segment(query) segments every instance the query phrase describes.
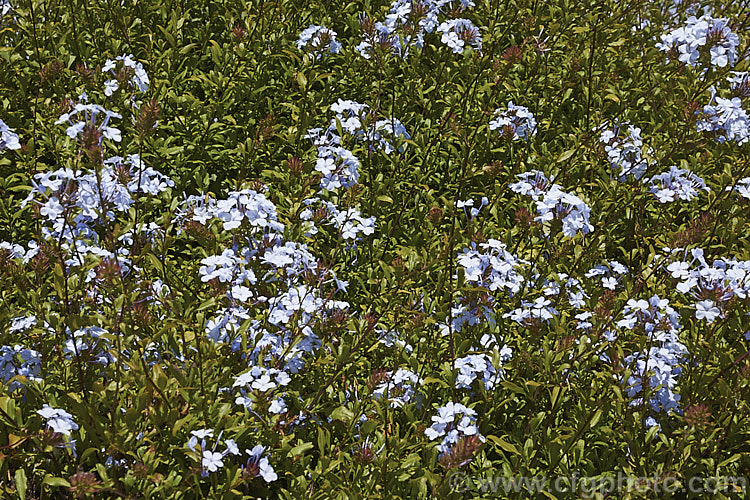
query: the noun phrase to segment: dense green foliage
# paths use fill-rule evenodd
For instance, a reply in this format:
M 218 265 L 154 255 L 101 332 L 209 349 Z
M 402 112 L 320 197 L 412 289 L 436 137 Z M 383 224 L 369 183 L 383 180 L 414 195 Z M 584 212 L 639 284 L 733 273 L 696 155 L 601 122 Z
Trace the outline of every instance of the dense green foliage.
M 468 483 L 482 477 L 601 477 L 617 475 L 675 480 L 684 488 L 691 477 L 750 477 L 750 350 L 747 285 L 742 276 L 718 279 L 723 288 L 679 288 L 684 276 L 666 265 L 684 258 L 691 273 L 719 259 L 750 261 L 750 200 L 736 189 L 750 174 L 750 145 L 697 129 L 714 88 L 729 99 L 731 71 L 748 71 L 748 2 L 710 2 L 713 18 L 727 18 L 740 41 L 734 64 L 686 64 L 657 46 L 663 34 L 686 23 L 688 5 L 646 1 L 484 0 L 454 16 L 471 19 L 481 37 L 481 48 L 454 52 L 432 31 L 403 58 L 387 47 L 375 47 L 368 59 L 356 51 L 370 20 L 383 21 L 392 5 L 383 1 L 210 0 L 203 2 L 17 0 L 0 19 L 0 119 L 18 135 L 21 147 L 0 149 L 0 241 L 10 243 L 0 249 L 0 345 L 35 350 L 41 362 L 35 375 L 10 372 L 10 356 L 0 366 L 0 496 L 4 498 L 454 498 L 494 496 Z M 61 210 L 62 233 L 49 235 L 49 196 L 36 176 L 65 168 L 93 175 L 100 199 L 85 240 L 98 251 L 70 246 L 63 235 L 78 212 Z M 657 332 L 673 331 L 685 351 L 674 370 L 675 408 L 647 404 L 665 386 L 648 382 L 639 402 L 631 396 L 636 354 L 660 345 L 640 315 L 627 327 L 635 302 L 655 296 L 670 303 L 650 306 Z M 510 186 L 531 169 L 541 172 L 590 209 L 591 230 L 566 233 L 560 220 L 540 222 L 537 202 Z M 132 189 L 133 203 L 118 211 L 101 191 L 109 157 L 134 155 L 172 180 L 151 194 Z M 196 223 L 196 196 L 221 200 L 241 189 L 269 200 L 283 229 L 263 233 L 249 217 L 229 229 L 216 214 Z M 307 133 L 330 125 L 359 162 L 359 181 L 331 191 L 321 190 L 320 152 Z M 521 287 L 490 288 L 465 265 L 467 252 L 485 252 L 497 240 L 516 258 Z M 644 176 L 619 179 L 601 131 L 627 122 L 641 129 Z M 480 440 L 464 437 L 446 454 L 428 434 L 439 410 L 451 401 L 472 408 Z M 205 277 L 212 257 L 244 247 L 266 250 L 266 258 L 246 263 L 258 280 L 248 279 L 252 301 L 225 279 Z M 367 104 L 362 131 L 397 118 L 409 134 L 391 137 L 393 152 L 351 132 L 330 108 L 340 99 Z M 103 139 L 90 127 L 77 136 L 61 116 L 87 101 L 117 113 L 122 140 Z M 688 200 L 661 201 L 644 181 L 674 166 L 693 172 L 709 187 Z M 237 377 L 258 366 L 289 372 L 289 383 L 244 393 L 253 403 L 239 404 Z M 375 231 L 346 236 L 315 197 L 375 219 Z M 533 112 L 537 129 L 525 139 L 490 124 L 512 102 Z M 143 66 L 150 80 L 144 93 L 128 85 L 133 72 L 116 64 L 118 90 L 105 94 L 106 61 L 127 54 Z M 301 272 L 268 261 L 274 239 L 303 244 L 315 260 Z M 278 478 L 265 481 L 252 457 L 223 453 L 221 466 L 210 472 L 202 451 L 224 452 L 229 438 L 244 452 L 259 444 Z M 296 44 L 301 32 L 313 24 L 333 29 L 342 49 L 319 57 Z M 268 316 L 275 298 L 299 286 L 321 301 L 310 310 L 300 305 L 280 323 Z M 462 387 L 457 359 L 486 352 L 498 374 L 493 385 L 479 377 Z M 232 339 L 217 340 L 212 321 L 240 302 L 247 306 Z M 38 412 L 45 404 L 69 412 L 78 427 L 65 436 Z M 413 398 L 389 405 L 406 390 L 386 383 L 401 368 L 419 377 Z M 582 493 L 549 491 L 493 494 L 497 497 L 579 498 Z M 268 355 L 262 332 L 288 337 L 282 355 Z M 647 487 L 614 493 L 617 498 L 665 498 L 664 494 Z M 298 370 L 284 364 L 313 335 L 321 344 L 301 354 Z M 664 249 L 702 249 L 707 264 L 700 268 L 689 254 Z M 478 311 L 475 320 L 458 325 L 459 304 Z M 578 306 L 568 300 L 569 277 L 585 295 Z M 214 429 L 196 454 L 192 431 Z M 610 286 L 590 270 L 601 264 L 618 284 Z M 746 491 L 722 490 L 712 498 L 744 498 Z M 738 91 L 744 110 L 750 109 L 750 88 Z M 11 245 L 29 250 L 32 239 L 40 249 L 26 258 Z M 513 352 L 488 348 L 484 335 Z M 531 312 L 519 320 L 507 313 L 524 308 Z M 17 318 L 36 318 L 22 329 Z M 284 411 L 270 410 L 283 396 Z M 614 273 L 612 260 L 628 269 Z

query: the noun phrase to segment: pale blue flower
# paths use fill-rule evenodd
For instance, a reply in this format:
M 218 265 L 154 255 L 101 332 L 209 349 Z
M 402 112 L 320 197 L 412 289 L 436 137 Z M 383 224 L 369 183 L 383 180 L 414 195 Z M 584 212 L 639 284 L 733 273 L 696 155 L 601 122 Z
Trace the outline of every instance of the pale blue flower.
M 0 150 L 7 149 L 16 150 L 21 148 L 21 147 L 18 135 L 14 133 L 14 130 L 10 128 L 0 119 Z
M 721 312 L 719 308 L 715 306 L 713 300 L 703 300 L 696 303 L 696 308 L 695 317 L 698 319 L 705 319 L 708 323 L 712 323 L 716 318 L 721 316 Z
M 223 467 L 222 457 L 223 459 L 222 453 L 215 452 L 208 450 L 203 450 L 202 466 L 210 472 L 216 472 L 218 468 Z

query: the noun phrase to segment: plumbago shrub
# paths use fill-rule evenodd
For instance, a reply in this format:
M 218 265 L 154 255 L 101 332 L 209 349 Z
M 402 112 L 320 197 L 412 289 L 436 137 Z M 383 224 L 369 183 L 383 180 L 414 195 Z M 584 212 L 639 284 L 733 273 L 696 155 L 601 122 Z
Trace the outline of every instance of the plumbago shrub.
M 358 2 L 259 1 L 66 3 L 0 2 L 0 486 L 3 498 L 454 498 L 490 496 L 524 498 L 664 498 L 664 483 L 686 497 L 745 498 L 750 471 L 750 251 L 750 91 L 747 2 L 397 0 Z M 612 490 L 608 478 L 632 478 Z M 500 489 L 507 478 L 517 479 L 513 491 Z

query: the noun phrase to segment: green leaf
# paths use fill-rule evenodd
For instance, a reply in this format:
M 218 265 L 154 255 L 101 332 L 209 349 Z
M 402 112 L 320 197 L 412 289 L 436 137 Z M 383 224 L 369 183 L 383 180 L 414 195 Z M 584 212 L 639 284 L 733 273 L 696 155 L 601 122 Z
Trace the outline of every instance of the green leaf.
M 70 483 L 66 479 L 58 477 L 54 477 L 50 475 L 47 475 L 42 482 L 43 485 L 47 485 L 53 487 L 63 487 L 70 488 Z
M 605 98 L 606 99 L 610 100 L 618 104 L 620 104 L 621 100 L 620 99 L 617 95 L 613 93 L 610 93 L 606 95 Z
M 354 416 L 353 412 L 348 409 L 342 405 L 335 409 L 331 412 L 330 417 L 335 420 L 341 420 L 339 421 L 347 422 L 353 418 Z
M 556 161 L 557 163 L 561 163 L 567 160 L 573 156 L 576 151 L 576 149 L 572 149 L 564 152 L 558 157 Z
M 27 488 L 27 479 L 24 468 L 20 468 L 14 473 L 15 487 L 18 495 L 21 500 L 25 500 L 26 496 Z
M 589 428 L 594 428 L 599 421 L 602 415 L 602 411 L 600 408 L 599 411 L 598 409 L 592 418 L 592 419 L 589 425 Z
M 509 443 L 501 438 L 493 435 L 488 435 L 487 439 L 505 451 L 511 453 L 515 455 L 520 455 L 520 453 L 515 445 Z
M 299 84 L 300 88 L 304 89 L 307 85 L 307 79 L 303 72 L 297 72 L 296 77 L 297 83 Z
M 63 269 L 60 263 L 56 263 L 54 269 L 54 277 L 53 281 L 55 290 L 59 298 L 65 297 L 65 277 Z
M 717 469 L 719 469 L 725 466 L 735 462 L 741 459 L 743 455 L 738 453 L 733 455 L 727 459 L 723 461 L 718 464 Z
M 314 447 L 313 443 L 303 443 L 294 447 L 288 452 L 287 457 L 291 458 L 303 454 Z

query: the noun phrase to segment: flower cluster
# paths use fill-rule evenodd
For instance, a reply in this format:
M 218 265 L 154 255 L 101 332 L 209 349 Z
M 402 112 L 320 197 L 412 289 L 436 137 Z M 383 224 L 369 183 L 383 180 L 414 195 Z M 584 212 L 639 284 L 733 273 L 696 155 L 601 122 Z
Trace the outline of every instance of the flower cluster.
M 448 323 L 438 324 L 441 336 L 446 336 L 453 332 L 460 332 L 465 325 L 473 326 L 485 321 L 491 325 L 495 325 L 495 313 L 490 304 L 494 303 L 494 299 L 491 294 L 485 293 L 477 298 L 469 296 L 463 296 L 458 298 L 456 304 L 451 307 L 451 321 Z
M 418 389 L 423 384 L 423 379 L 413 372 L 406 369 L 400 368 L 394 372 L 386 372 L 383 377 L 385 379 L 376 386 L 373 391 L 373 396 L 379 399 L 386 398 L 392 408 L 400 408 L 415 401 L 415 399 L 418 395 Z M 417 402 L 422 401 L 419 397 Z
M 35 350 L 26 348 L 20 345 L 12 346 L 0 346 L 0 378 L 7 385 L 8 390 L 12 392 L 24 386 L 23 382 L 16 380 L 10 381 L 16 377 L 24 377 L 27 381 L 38 382 L 42 381 L 40 376 L 41 368 L 41 354 Z
M 204 225 L 210 220 L 215 219 L 223 222 L 223 229 L 229 231 L 240 227 L 245 221 L 253 233 L 281 233 L 284 229 L 284 225 L 278 221 L 275 205 L 266 198 L 264 194 L 250 189 L 229 192 L 226 198 L 217 200 L 211 197 L 194 195 L 187 197 L 177 215 L 176 221 L 192 220 Z
M 678 342 L 674 342 L 652 347 L 642 352 L 633 354 L 625 358 L 625 364 L 631 367 L 632 374 L 626 382 L 628 396 L 635 399 L 631 402 L 631 406 L 640 406 L 643 402 L 643 394 L 648 392 L 651 408 L 656 412 L 661 410 L 668 413 L 679 409 L 680 395 L 674 392 L 678 377 L 682 372 L 681 364 L 687 354 L 687 350 L 684 345 Z M 649 427 L 657 424 L 654 418 L 649 418 L 646 422 Z
M 743 198 L 750 200 L 750 177 L 746 177 L 741 179 L 733 186 L 727 186 L 725 191 L 735 191 Z
M 522 325 L 530 321 L 533 322 L 538 320 L 547 322 L 560 313 L 552 306 L 551 300 L 544 297 L 537 297 L 533 302 L 526 300 L 522 300 L 520 307 L 508 312 L 503 315 L 504 318 L 508 318 Z
M 520 179 L 518 182 L 510 184 L 509 187 L 512 191 L 527 196 L 531 196 L 534 200 L 538 200 L 541 197 L 551 188 L 554 177 L 548 179 L 543 172 L 536 170 L 531 170 L 531 171 L 516 175 Z
M 10 257 L 16 259 L 21 259 L 24 264 L 28 263 L 33 257 L 37 255 L 39 250 L 38 244 L 33 240 L 28 243 L 29 249 L 27 250 L 22 245 L 5 241 L 0 241 L 0 249 L 7 251 Z
M 711 65 L 721 68 L 733 65 L 737 59 L 737 48 L 739 44 L 739 37 L 728 27 L 728 20 L 723 18 L 713 18 L 709 15 L 705 14 L 699 18 L 692 16 L 688 18 L 685 26 L 673 30 L 661 36 L 661 43 L 655 44 L 659 50 L 668 52 L 675 47 L 678 53 L 678 60 L 690 66 L 697 66 L 703 59 L 709 61 Z
M 413 346 L 400 338 L 399 332 L 395 330 L 388 330 L 378 329 L 377 332 L 379 336 L 379 342 L 387 347 L 391 347 L 398 346 L 398 348 L 403 350 L 406 354 L 411 354 L 414 350 Z
M 104 82 L 105 88 L 104 92 L 106 96 L 110 96 L 119 89 L 119 84 L 123 81 L 128 81 L 131 87 L 142 93 L 147 92 L 150 81 L 148 76 L 142 64 L 134 60 L 134 56 L 132 54 L 119 56 L 114 60 L 108 59 L 102 68 L 102 73 L 109 73 L 115 77 Z M 119 74 L 116 70 L 120 61 L 121 63 Z
M 740 145 L 747 143 L 750 138 L 750 117 L 742 106 L 742 102 L 739 97 L 727 98 L 718 97 L 715 87 L 711 87 L 712 98 L 698 113 L 697 131 L 713 133 L 718 142 L 732 141 Z
M 121 130 L 115 127 L 109 126 L 109 122 L 113 118 L 121 119 L 123 115 L 104 109 L 101 105 L 77 103 L 71 112 L 62 114 L 55 123 L 59 125 L 65 122 L 70 123 L 70 126 L 66 129 L 66 133 L 70 138 L 75 139 L 87 129 L 98 132 L 98 145 L 101 146 L 102 140 L 104 138 L 117 142 L 121 142 Z M 101 113 L 104 117 L 102 121 L 97 127 L 97 118 Z M 72 119 L 80 114 L 83 118 L 76 121 Z
M 542 278 L 533 266 L 532 273 L 528 281 L 527 293 L 521 301 L 519 306 L 503 314 L 503 318 L 508 318 L 522 326 L 535 328 L 543 322 L 548 322 L 560 314 L 555 307 L 555 302 L 564 307 L 563 299 L 567 298 L 568 305 L 576 310 L 585 307 L 585 299 L 589 298 L 583 287 L 581 282 L 565 273 L 558 273 L 558 281 Z M 542 295 L 530 300 L 533 292 L 541 292 Z M 584 312 L 580 314 L 581 319 L 588 319 Z M 610 275 L 610 268 L 605 268 L 605 274 Z M 561 295 L 561 291 L 565 291 L 565 296 Z M 554 297 L 558 298 L 553 302 Z
M 560 219 L 562 223 L 562 231 L 565 236 L 574 237 L 579 231 L 583 234 L 589 234 L 595 228 L 589 223 L 590 209 L 587 204 L 575 195 L 563 191 L 559 185 L 553 184 L 539 171 L 533 170 L 522 174 L 518 174 L 519 181 L 509 186 L 512 191 L 521 194 L 529 195 L 535 200 L 538 215 L 535 220 L 542 223 Z
M 341 146 L 343 139 L 339 133 L 346 132 L 359 141 L 367 142 L 372 150 L 383 149 L 387 155 L 395 150 L 392 141 L 396 139 L 409 139 L 410 136 L 401 122 L 395 118 L 375 120 L 368 110 L 370 106 L 349 100 L 338 99 L 330 108 L 335 114 L 326 130 L 316 128 L 308 130 L 306 137 L 310 139 L 319 148 L 315 169 L 323 175 L 321 182 L 321 192 L 334 191 L 342 187 L 347 188 L 357 184 L 359 177 L 358 169 L 360 164 L 358 158 L 349 150 Z
M 496 239 L 491 239 L 487 242 L 479 244 L 471 242 L 471 248 L 464 248 L 457 258 L 458 264 L 462 266 L 467 283 L 486 290 L 459 297 L 457 303 L 451 307 L 450 323 L 438 324 L 442 336 L 448 335 L 451 331 L 458 332 L 467 324 L 471 326 L 479 324 L 483 319 L 493 325 L 495 321 L 495 312 L 493 306 L 497 300 L 491 293 L 504 290 L 510 295 L 518 293 L 523 286 L 524 279 L 519 270 L 528 262 L 517 258 L 508 251 L 506 245 Z
M 327 52 L 333 54 L 339 53 L 341 49 L 341 45 L 336 39 L 336 32 L 323 26 L 311 25 L 301 32 L 297 41 L 297 49 L 309 52 L 314 55 L 316 59 L 320 59 Z
M 722 317 L 726 304 L 734 297 L 744 299 L 750 296 L 750 261 L 740 261 L 733 259 L 717 259 L 709 264 L 704 257 L 703 249 L 693 249 L 688 252 L 677 247 L 676 249 L 664 249 L 670 253 L 668 257 L 670 261 L 664 268 L 674 278 L 681 281 L 675 286 L 679 292 L 690 296 L 696 300 L 696 318 L 705 320 L 710 323 L 718 317 Z M 678 258 L 679 254 L 683 254 L 683 258 Z
M 691 200 L 697 196 L 699 189 L 710 191 L 703 180 L 694 173 L 687 170 L 672 166 L 669 171 L 654 176 L 648 181 L 651 183 L 650 192 L 657 198 L 660 203 L 672 202 L 678 199 L 685 201 Z
M 506 109 L 499 108 L 495 110 L 496 117 L 488 123 L 490 130 L 499 130 L 499 133 L 510 136 L 514 141 L 521 139 L 528 141 L 532 136 L 536 134 L 537 128 L 536 120 L 531 112 L 526 107 L 516 105 L 510 100 Z
M 358 158 L 345 148 L 337 146 L 324 146 L 319 149 L 319 155 L 314 169 L 322 174 L 320 185 L 322 191 L 335 191 L 339 188 L 347 188 L 352 186 L 358 182 L 359 176 L 358 168 L 360 164 Z
M 546 222 L 559 219 L 562 223 L 562 231 L 565 236 L 570 237 L 574 236 L 579 232 L 586 234 L 590 233 L 594 228 L 589 222 L 590 209 L 586 203 L 576 196 L 570 193 L 565 192 L 556 184 L 547 192 L 546 192 L 541 200 L 537 200 L 537 211 L 539 215 L 535 218 L 539 222 Z
M 338 99 L 336 103 L 332 104 L 330 109 L 336 114 L 330 123 L 326 135 L 332 137 L 334 144 L 340 144 L 341 138 L 336 135 L 337 129 L 337 122 L 341 123 L 343 130 L 359 140 L 366 142 L 371 145 L 372 149 L 378 150 L 382 149 L 387 155 L 394 151 L 393 145 L 388 138 L 407 140 L 411 137 L 402 123 L 394 117 L 376 120 L 374 116 L 368 111 L 368 105 L 349 100 Z
M 402 58 L 407 58 L 411 46 L 423 48 L 425 35 L 437 31 L 442 33 L 442 42 L 446 44 L 456 53 L 461 53 L 467 42 L 477 49 L 481 48 L 481 35 L 471 22 L 465 19 L 450 19 L 440 22 L 439 16 L 447 11 L 460 12 L 475 5 L 472 0 L 423 0 L 416 2 L 409 0 L 394 0 L 388 14 L 383 22 L 374 22 L 366 18 L 360 20 L 364 32 L 362 41 L 354 48 L 365 58 L 370 59 L 375 48 L 383 46 Z
M 115 361 L 115 358 L 108 352 L 109 342 L 106 337 L 110 332 L 100 327 L 91 326 L 78 329 L 71 336 L 70 329 L 66 330 L 66 340 L 63 348 L 63 352 L 68 359 L 72 359 L 77 358 L 105 365 Z
M 585 273 L 585 277 L 590 278 L 597 277 L 601 277 L 601 282 L 603 287 L 610 290 L 615 290 L 618 284 L 618 277 L 625 275 L 628 271 L 627 267 L 617 261 L 613 260 L 607 263 L 607 265 L 597 265 Z
M 274 325 L 284 325 L 289 324 L 293 317 L 299 316 L 308 317 L 316 313 L 336 309 L 346 309 L 349 305 L 344 302 L 326 300 L 318 295 L 315 290 L 304 285 L 297 285 L 280 295 L 269 299 L 269 322 Z
M 34 258 L 49 259 L 50 245 L 59 246 L 59 255 L 70 269 L 78 269 L 88 266 L 88 272 L 84 275 L 85 283 L 100 285 L 99 292 L 109 294 L 106 283 L 118 277 L 127 276 L 136 269 L 132 265 L 130 253 L 136 239 L 147 244 L 153 243 L 162 236 L 162 230 L 152 223 L 145 223 L 115 237 L 107 236 L 107 245 L 100 234 L 105 225 L 115 220 L 117 214 L 127 213 L 134 202 L 137 194 L 157 194 L 174 185 L 172 181 L 158 172 L 146 167 L 137 155 L 130 155 L 127 160 L 116 156 L 104 162 L 97 172 L 88 173 L 67 169 L 35 174 L 32 181 L 33 186 L 28 196 L 22 203 L 22 208 L 31 202 L 42 223 L 40 228 L 44 242 L 29 242 L 29 251 L 13 245 L 11 254 L 25 264 Z M 92 288 L 88 293 L 90 299 L 99 302 L 104 299 Z
M 466 282 L 485 288 L 493 292 L 504 289 L 513 294 L 519 292 L 522 286 L 524 279 L 519 272 L 520 267 L 527 262 L 516 257 L 508 251 L 506 245 L 497 239 L 491 239 L 486 243 L 482 243 L 478 246 L 485 251 L 477 250 L 477 245 L 473 242 L 471 248 L 465 248 L 456 261 L 464 268 Z
M 158 194 L 175 185 L 171 179 L 145 165 L 138 155 L 133 154 L 126 159 L 119 157 L 113 157 L 106 160 L 98 173 L 84 173 L 79 170 L 63 169 L 34 175 L 34 187 L 21 206 L 33 200 L 38 204 L 40 214 L 52 224 L 52 234 L 57 235 L 65 232 L 65 237 L 70 237 L 75 233 L 84 231 L 84 227 L 101 218 L 113 220 L 116 212 L 126 212 L 134 202 L 133 195 L 139 193 Z M 39 194 L 45 201 L 35 201 Z
M 207 438 L 214 438 L 214 429 L 200 429 L 196 431 L 191 431 L 191 436 L 185 446 L 189 450 L 189 454 L 197 461 L 200 461 L 201 467 L 201 476 L 206 477 L 212 472 L 216 472 L 225 465 L 223 461 L 228 455 L 237 456 L 242 455 L 237 445 L 233 439 L 224 440 L 225 450 L 217 453 L 216 449 L 221 439 L 223 430 L 216 439 L 213 446 L 209 448 L 207 444 Z M 266 482 L 271 482 L 277 479 L 276 475 L 268 462 L 267 457 L 263 459 L 263 471 L 262 475 Z M 256 446 L 253 450 L 246 450 L 246 453 L 251 457 L 248 463 L 253 460 L 253 464 L 259 458 L 265 448 Z M 259 474 L 255 473 L 253 477 Z
M 489 391 L 493 389 L 498 381 L 503 378 L 503 373 L 502 365 L 511 359 L 512 355 L 512 350 L 505 345 L 498 351 L 496 348 L 492 355 L 484 353 L 474 354 L 469 354 L 455 360 L 454 367 L 458 372 L 455 383 L 457 389 L 470 389 L 473 382 L 479 378 L 485 390 Z M 497 368 L 493 363 L 493 356 L 497 357 Z
M 442 33 L 441 42 L 447 45 L 454 53 L 458 54 L 462 53 L 467 45 L 471 46 L 475 49 L 481 51 L 482 43 L 482 39 L 478 29 L 470 20 L 462 18 L 448 20 L 438 25 L 437 32 Z
M 625 306 L 622 319 L 617 322 L 618 327 L 636 331 L 636 333 L 647 334 L 650 339 L 661 341 L 676 341 L 676 335 L 680 328 L 679 315 L 669 304 L 668 299 L 661 299 L 655 295 L 647 301 L 630 299 Z
M 733 94 L 741 98 L 750 98 L 750 72 L 742 72 L 732 71 L 726 79 L 730 84 L 730 88 Z
M 11 324 L 8 330 L 10 334 L 11 333 L 18 332 L 22 332 L 30 328 L 31 328 L 37 324 L 37 320 L 36 316 L 32 315 L 27 316 L 20 316 L 15 318 L 11 320 Z M 0 244 L 0 248 L 4 248 L 1 242 Z
M 38 414 L 47 420 L 46 425 L 54 432 L 69 436 L 73 430 L 76 430 L 80 427 L 75 423 L 71 414 L 64 410 L 51 407 L 47 404 L 44 404 L 43 408 L 37 411 Z
M 679 408 L 680 395 L 674 392 L 678 377 L 682 371 L 681 365 L 687 354 L 687 348 L 681 343 L 677 334 L 680 329 L 679 314 L 669 305 L 669 301 L 655 295 L 647 301 L 630 299 L 624 309 L 624 318 L 616 323 L 618 327 L 632 330 L 636 333 L 645 335 L 653 345 L 639 352 L 627 356 L 623 362 L 631 369 L 631 374 L 626 381 L 627 393 L 633 400 L 630 405 L 637 406 L 644 402 L 644 395 L 647 391 L 651 408 L 656 412 L 662 410 L 668 413 Z M 655 426 L 656 421 L 652 418 L 646 423 Z
M 6 149 L 17 150 L 21 147 L 18 135 L 14 133 L 14 130 L 10 128 L 0 119 L 0 150 Z
M 439 413 L 431 418 L 433 425 L 425 430 L 425 434 L 431 441 L 441 437 L 443 438 L 437 448 L 441 455 L 450 452 L 452 446 L 456 444 L 462 438 L 469 436 L 478 436 L 481 441 L 485 440 L 478 432 L 476 424 L 476 411 L 459 403 L 450 402 L 437 410 Z
M 239 387 L 242 389 L 252 389 L 262 392 L 266 392 L 275 389 L 279 387 L 288 385 L 291 380 L 289 376 L 286 372 L 276 369 L 268 369 L 258 366 L 254 366 L 248 371 L 235 378 L 234 388 Z
M 600 136 L 600 142 L 604 143 L 606 152 L 613 172 L 618 176 L 620 181 L 625 181 L 629 175 L 633 175 L 636 180 L 640 179 L 646 171 L 649 165 L 648 161 L 642 155 L 643 142 L 641 136 L 641 129 L 626 122 L 624 123 L 616 123 L 610 128 L 605 124 Z M 622 134 L 627 129 L 627 135 Z
M 315 198 L 309 198 L 303 202 L 308 206 L 300 214 L 300 219 L 304 221 L 308 224 L 307 230 L 310 235 L 317 233 L 317 228 L 315 225 L 315 219 L 318 218 L 319 222 L 323 221 L 332 226 L 337 230 L 340 237 L 345 240 L 358 240 L 361 234 L 366 236 L 374 233 L 376 217 L 364 217 L 357 208 L 349 208 L 345 210 L 340 210 L 335 204 Z

